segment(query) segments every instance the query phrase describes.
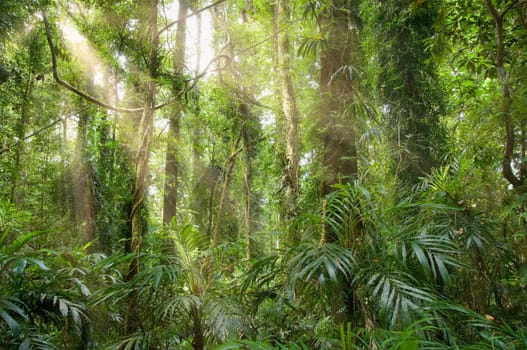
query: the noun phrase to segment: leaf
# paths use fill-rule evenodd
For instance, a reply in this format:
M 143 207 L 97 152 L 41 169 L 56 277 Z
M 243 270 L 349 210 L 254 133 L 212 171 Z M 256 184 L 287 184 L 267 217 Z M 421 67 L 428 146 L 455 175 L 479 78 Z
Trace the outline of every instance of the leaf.
M 19 316 L 26 320 L 28 319 L 23 309 L 16 304 L 17 303 L 21 303 L 20 300 L 12 298 L 6 297 L 8 298 L 0 299 L 0 310 L 4 309 L 12 311 L 18 315 Z
M 438 256 L 434 259 L 436 266 L 437 266 L 439 271 L 442 278 L 445 283 L 450 283 L 450 275 L 442 259 Z
M 82 295 L 86 296 L 90 296 L 91 294 L 90 290 L 89 289 L 82 281 L 77 278 L 73 278 L 72 281 L 80 288 Z
M 154 288 L 157 288 L 159 285 L 163 275 L 163 267 L 161 266 L 156 266 L 154 269 Z
M 24 272 L 27 265 L 27 260 L 24 258 L 18 258 L 13 267 L 13 272 L 16 276 L 20 277 L 23 273 Z
M 39 267 L 41 270 L 46 271 L 50 271 L 50 269 L 42 260 L 34 258 L 28 257 L 27 256 L 26 260 L 31 263 Z
M 34 231 L 36 232 L 32 232 L 24 234 L 20 236 L 12 243 L 8 246 L 7 251 L 8 254 L 14 254 L 14 253 L 19 251 L 24 245 L 32 239 L 39 236 L 44 234 L 44 232 L 38 231 Z
M 69 309 L 67 304 L 64 299 L 59 299 L 59 308 L 60 312 L 64 318 L 68 316 L 68 309 Z
M 20 326 L 18 322 L 6 312 L 4 310 L 0 309 L 0 316 L 7 324 L 15 336 L 17 336 L 20 332 Z
M 301 280 L 305 282 L 314 281 L 318 281 L 325 285 L 328 281 L 337 282 L 339 276 L 346 278 L 351 278 L 355 264 L 354 258 L 350 250 L 336 244 L 328 243 L 321 245 L 317 243 L 302 244 L 299 248 L 300 252 L 291 258 L 289 265 L 291 287 L 294 288 L 297 280 Z
M 26 338 L 20 345 L 18 348 L 18 350 L 31 350 L 32 348 L 32 343 L 30 338 Z
M 431 271 L 429 262 L 422 249 L 417 242 L 412 242 L 412 248 L 422 268 L 428 277 L 429 276 L 431 275 Z

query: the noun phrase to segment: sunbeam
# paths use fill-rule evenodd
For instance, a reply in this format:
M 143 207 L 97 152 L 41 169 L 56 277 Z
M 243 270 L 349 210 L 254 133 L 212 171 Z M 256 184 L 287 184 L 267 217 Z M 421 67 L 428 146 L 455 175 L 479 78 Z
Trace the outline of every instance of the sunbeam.
M 100 87 L 104 87 L 105 75 L 107 72 L 106 66 L 93 47 L 86 38 L 69 19 L 63 19 L 58 24 L 64 40 L 64 42 L 69 51 L 79 62 L 84 69 L 86 74 L 91 74 L 95 84 Z

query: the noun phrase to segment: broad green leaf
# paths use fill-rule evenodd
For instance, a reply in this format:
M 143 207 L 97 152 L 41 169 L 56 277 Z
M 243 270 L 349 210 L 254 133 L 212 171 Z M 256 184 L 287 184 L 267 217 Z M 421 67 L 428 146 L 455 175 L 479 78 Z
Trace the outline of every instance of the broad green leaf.
M 0 316 L 7 324 L 15 336 L 19 334 L 21 329 L 19 323 L 10 315 L 6 312 L 4 310 L 0 309 Z
M 24 272 L 27 265 L 27 260 L 24 258 L 18 258 L 13 267 L 13 272 L 16 276 L 20 277 Z

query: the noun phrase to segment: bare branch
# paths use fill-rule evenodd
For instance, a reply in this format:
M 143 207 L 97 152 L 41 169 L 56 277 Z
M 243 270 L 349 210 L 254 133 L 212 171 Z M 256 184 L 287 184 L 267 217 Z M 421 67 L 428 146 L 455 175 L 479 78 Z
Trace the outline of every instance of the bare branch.
M 228 0 L 219 0 L 217 1 L 204 7 L 176 20 L 168 24 L 159 31 L 157 35 L 159 36 L 164 32 L 181 21 L 196 15 L 207 10 L 220 4 Z
M 93 107 L 93 106 L 90 105 L 83 108 L 67 116 L 58 118 L 45 126 L 29 134 L 23 138 L 18 140 L 14 143 L 5 145 L 1 150 L 0 148 L 0 155 L 7 152 L 11 151 L 11 149 L 15 147 L 21 143 L 46 130 L 65 120 L 66 120 L 86 110 Z
M 193 81 L 194 81 L 194 84 L 188 89 L 186 90 L 189 90 L 194 87 L 197 81 L 207 74 L 208 70 L 212 64 L 219 60 L 220 58 L 231 59 L 231 57 L 223 54 L 222 55 L 218 55 L 213 58 L 202 71 L 202 72 L 191 78 L 185 80 L 184 82 L 187 83 Z

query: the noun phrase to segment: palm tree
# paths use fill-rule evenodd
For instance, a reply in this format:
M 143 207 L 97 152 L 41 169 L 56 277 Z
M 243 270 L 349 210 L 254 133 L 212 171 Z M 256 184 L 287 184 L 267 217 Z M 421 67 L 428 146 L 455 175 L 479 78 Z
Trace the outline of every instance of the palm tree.
M 138 302 L 141 323 L 138 331 L 110 345 L 121 349 L 138 349 L 149 348 L 172 349 L 176 347 L 199 349 L 206 349 L 212 344 L 219 343 L 243 333 L 248 327 L 247 318 L 238 299 L 233 296 L 229 282 L 223 271 L 219 270 L 220 262 L 217 257 L 225 247 L 219 245 L 214 251 L 210 249 L 210 241 L 194 225 L 184 225 L 180 227 L 167 227 L 159 233 L 162 237 L 151 234 L 151 242 L 163 242 L 172 241 L 175 248 L 175 256 L 147 252 L 164 251 L 158 247 L 147 247 L 141 255 L 142 269 L 131 281 L 125 281 L 120 271 L 127 261 L 135 258 L 135 254 L 109 257 L 96 264 L 102 270 L 100 276 L 110 282 L 106 288 L 100 290 L 94 300 L 93 306 L 103 308 L 109 303 L 123 306 L 129 294 L 136 293 Z M 112 314 L 122 312 L 122 308 L 118 306 L 111 310 Z
M 440 197 L 446 187 L 440 184 L 443 175 L 450 170 L 440 169 L 429 178 L 426 183 L 409 196 L 402 198 L 395 207 L 385 201 L 387 193 L 372 193 L 359 182 L 335 187 L 336 191 L 327 196 L 320 212 L 298 216 L 303 224 L 295 223 L 302 241 L 282 252 L 278 251 L 257 261 L 246 277 L 245 289 L 262 308 L 262 295 L 272 296 L 274 303 L 283 298 L 294 312 L 308 318 L 317 315 L 319 322 L 329 315 L 335 327 L 334 338 L 339 339 L 343 348 L 399 348 L 402 341 L 421 347 L 443 348 L 484 339 L 487 330 L 497 328 L 481 314 L 463 305 L 463 291 L 458 285 L 474 268 L 470 263 L 471 244 L 490 239 L 484 229 L 476 224 L 477 216 L 446 195 Z M 518 343 L 524 342 L 517 330 L 500 330 L 498 338 L 511 339 L 511 334 L 516 334 Z M 337 328 L 346 329 L 348 323 L 353 331 L 338 335 Z M 304 338 L 314 348 L 317 340 Z M 356 225 L 360 225 L 360 235 L 356 235 Z M 462 322 L 466 327 L 461 328 L 454 322 Z M 451 178 L 444 181 L 455 181 Z M 283 342 L 287 339 L 276 339 Z

